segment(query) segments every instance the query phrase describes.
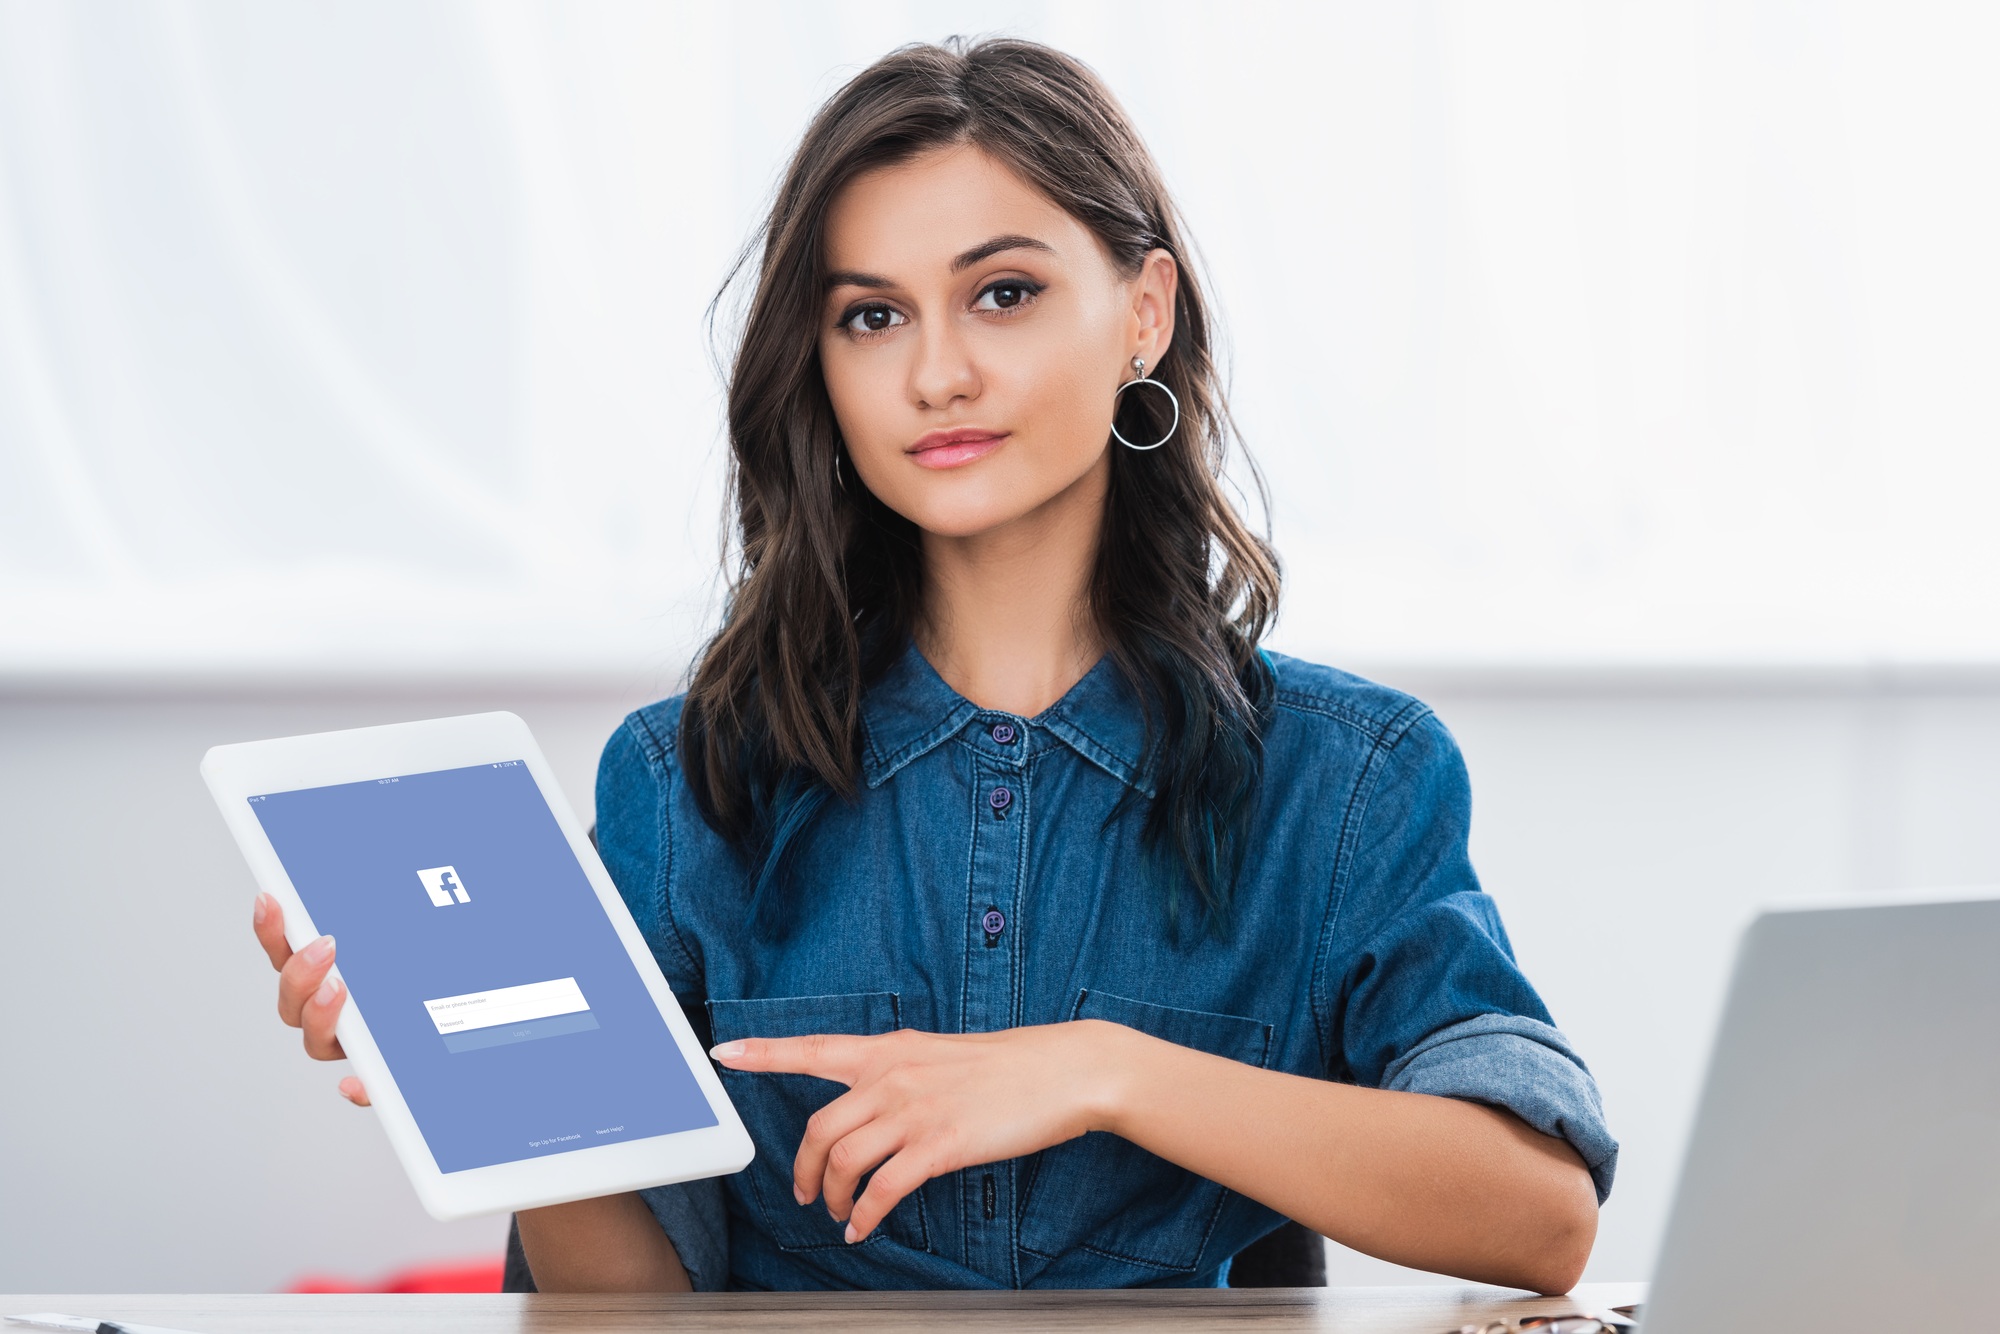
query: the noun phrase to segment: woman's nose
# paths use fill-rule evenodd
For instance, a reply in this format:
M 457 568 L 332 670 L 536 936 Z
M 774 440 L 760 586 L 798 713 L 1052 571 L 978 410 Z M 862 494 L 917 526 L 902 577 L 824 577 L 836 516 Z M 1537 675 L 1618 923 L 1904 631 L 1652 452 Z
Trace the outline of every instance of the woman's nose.
M 980 390 L 980 377 L 963 342 L 945 329 L 931 333 L 928 329 L 919 341 L 916 360 L 911 369 L 910 388 L 913 399 L 921 406 L 934 409 L 947 407 L 955 400 L 976 398 Z M 936 322 L 927 322 L 933 330 Z

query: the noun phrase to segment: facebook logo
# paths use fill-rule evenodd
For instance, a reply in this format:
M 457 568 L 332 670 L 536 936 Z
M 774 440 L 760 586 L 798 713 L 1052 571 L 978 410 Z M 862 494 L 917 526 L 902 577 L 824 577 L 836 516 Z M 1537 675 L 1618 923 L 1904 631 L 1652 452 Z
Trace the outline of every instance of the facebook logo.
M 435 867 L 416 872 L 433 906 L 449 906 L 455 901 L 462 904 L 469 902 L 469 897 L 452 866 Z

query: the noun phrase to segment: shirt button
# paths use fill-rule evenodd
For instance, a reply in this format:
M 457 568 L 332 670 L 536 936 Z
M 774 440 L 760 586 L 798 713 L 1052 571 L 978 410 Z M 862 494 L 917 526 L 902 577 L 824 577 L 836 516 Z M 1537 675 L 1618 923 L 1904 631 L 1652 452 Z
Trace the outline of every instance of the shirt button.
M 1002 722 L 994 725 L 991 729 L 990 735 L 997 744 L 1007 745 L 1013 743 L 1017 735 L 1016 729 L 1011 723 Z
M 1004 812 L 1011 804 L 1013 800 L 1013 794 L 1007 786 L 996 786 L 991 791 L 988 798 L 989 804 L 995 812 Z
M 1003 931 L 1006 925 L 1005 915 L 997 909 L 990 908 L 984 914 L 981 920 L 982 929 L 989 935 L 998 935 Z

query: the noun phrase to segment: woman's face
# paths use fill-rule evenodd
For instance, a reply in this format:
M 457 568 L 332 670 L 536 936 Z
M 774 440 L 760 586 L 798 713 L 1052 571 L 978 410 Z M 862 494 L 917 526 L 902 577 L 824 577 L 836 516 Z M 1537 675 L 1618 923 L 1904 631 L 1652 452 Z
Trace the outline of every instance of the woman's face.
M 1101 497 L 1116 387 L 1131 376 L 1132 357 L 1155 366 L 1171 339 L 1175 267 L 1165 250 L 1153 250 L 1137 277 L 1121 276 L 1093 232 L 977 147 L 957 147 L 858 176 L 837 195 L 826 223 L 828 288 L 820 337 L 821 364 L 835 414 L 855 470 L 875 496 L 929 534 L 975 538 L 1085 492 Z

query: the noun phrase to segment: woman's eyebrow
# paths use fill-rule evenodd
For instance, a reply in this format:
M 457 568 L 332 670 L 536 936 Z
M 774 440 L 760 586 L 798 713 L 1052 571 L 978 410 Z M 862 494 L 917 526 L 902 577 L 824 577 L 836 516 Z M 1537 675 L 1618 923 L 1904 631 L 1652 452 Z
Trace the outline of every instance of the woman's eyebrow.
M 994 237 L 958 255 L 951 263 L 951 271 L 956 274 L 995 255 L 1009 250 L 1024 249 L 1055 255 L 1055 248 L 1042 241 L 1025 235 L 1009 234 Z M 888 289 L 897 285 L 886 277 L 858 271 L 838 270 L 826 274 L 827 290 L 848 286 L 872 289 Z
M 856 271 L 836 270 L 826 275 L 825 285 L 828 290 L 849 286 L 876 289 L 887 289 L 895 285 L 889 278 Z
M 962 253 L 952 261 L 951 270 L 955 274 L 999 253 L 1010 250 L 1025 249 L 1055 255 L 1054 248 L 1042 241 L 1025 235 L 1011 234 L 996 236 Z

